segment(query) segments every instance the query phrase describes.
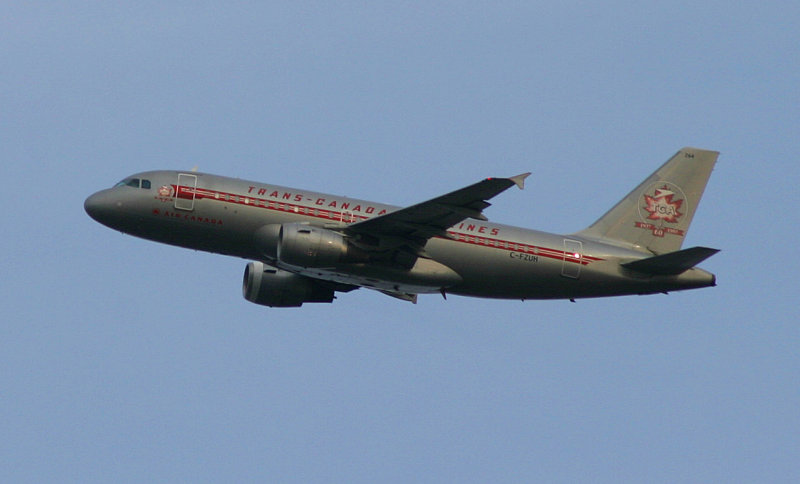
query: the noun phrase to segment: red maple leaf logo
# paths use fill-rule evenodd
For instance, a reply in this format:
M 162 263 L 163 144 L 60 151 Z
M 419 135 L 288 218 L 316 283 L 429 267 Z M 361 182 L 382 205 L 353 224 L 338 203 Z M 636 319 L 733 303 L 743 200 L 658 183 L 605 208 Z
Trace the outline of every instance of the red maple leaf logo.
M 649 213 L 648 220 L 663 220 L 669 223 L 677 223 L 679 218 L 684 214 L 679 211 L 684 200 L 673 200 L 675 193 L 670 190 L 668 186 L 664 186 L 655 190 L 654 196 L 645 195 L 645 200 L 647 204 L 645 208 Z

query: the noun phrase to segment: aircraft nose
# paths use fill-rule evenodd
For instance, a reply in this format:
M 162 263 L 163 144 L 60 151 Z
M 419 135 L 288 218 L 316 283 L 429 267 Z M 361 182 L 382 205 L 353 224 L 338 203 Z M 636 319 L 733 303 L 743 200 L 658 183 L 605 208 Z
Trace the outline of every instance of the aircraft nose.
M 114 214 L 123 204 L 115 199 L 108 190 L 103 190 L 89 196 L 84 203 L 84 208 L 88 215 L 95 220 L 105 225 L 109 225 Z

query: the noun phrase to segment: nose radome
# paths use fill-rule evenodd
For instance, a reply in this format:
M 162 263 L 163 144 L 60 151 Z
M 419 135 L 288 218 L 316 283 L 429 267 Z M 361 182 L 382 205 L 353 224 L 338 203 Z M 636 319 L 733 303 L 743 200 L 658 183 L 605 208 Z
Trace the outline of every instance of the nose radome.
M 84 208 L 88 215 L 97 221 L 97 219 L 102 209 L 102 204 L 100 199 L 99 192 L 90 196 L 85 200 L 84 204 Z
M 88 215 L 95 220 L 105 225 L 109 224 L 109 218 L 113 213 L 121 204 L 114 200 L 108 190 L 103 190 L 92 195 L 87 198 L 84 203 L 84 208 Z

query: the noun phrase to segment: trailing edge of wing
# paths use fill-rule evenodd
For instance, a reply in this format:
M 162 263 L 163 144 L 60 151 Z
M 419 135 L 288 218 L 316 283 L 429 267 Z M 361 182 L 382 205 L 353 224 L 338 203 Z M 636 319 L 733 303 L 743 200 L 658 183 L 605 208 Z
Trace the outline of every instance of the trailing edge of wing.
M 695 247 L 686 249 L 622 264 L 622 266 L 635 271 L 655 275 L 675 275 L 680 274 L 690 269 L 718 252 L 718 249 L 702 247 Z

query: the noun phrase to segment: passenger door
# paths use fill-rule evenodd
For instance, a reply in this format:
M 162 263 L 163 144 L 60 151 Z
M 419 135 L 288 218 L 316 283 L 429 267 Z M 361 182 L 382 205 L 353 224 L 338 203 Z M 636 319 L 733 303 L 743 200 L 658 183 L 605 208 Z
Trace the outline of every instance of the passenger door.
M 197 175 L 181 173 L 178 176 L 177 188 L 174 201 L 175 207 L 176 209 L 192 211 L 194 207 L 196 184 L 197 186 Z

